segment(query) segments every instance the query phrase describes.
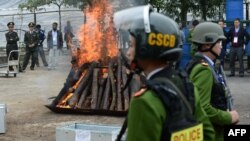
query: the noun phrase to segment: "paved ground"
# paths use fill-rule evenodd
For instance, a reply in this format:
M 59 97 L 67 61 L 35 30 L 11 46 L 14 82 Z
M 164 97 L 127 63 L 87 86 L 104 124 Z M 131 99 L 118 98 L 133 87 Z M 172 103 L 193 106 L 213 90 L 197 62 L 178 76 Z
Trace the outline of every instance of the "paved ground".
M 5 134 L 0 134 L 0 141 L 56 141 L 55 137 L 56 127 L 67 124 L 74 123 L 88 123 L 121 124 L 124 118 L 111 117 L 109 116 L 96 116 L 76 115 L 56 114 L 52 112 L 43 105 L 45 105 L 51 102 L 47 99 L 52 96 L 56 96 L 61 89 L 68 73 L 70 69 L 70 56 L 66 55 L 60 57 L 59 67 L 55 70 L 49 71 L 44 67 L 35 68 L 35 72 L 27 69 L 27 72 L 18 74 L 16 78 L 8 77 L 10 78 L 0 77 L 0 92 L 1 90 L 0 99 L 0 103 L 5 103 L 7 106 L 6 123 L 7 130 Z M 249 109 L 250 105 L 250 86 L 250 74 L 246 74 L 245 78 L 241 78 L 237 76 L 232 78 L 228 78 L 234 98 L 235 108 L 240 112 L 240 124 L 250 124 L 250 113 Z

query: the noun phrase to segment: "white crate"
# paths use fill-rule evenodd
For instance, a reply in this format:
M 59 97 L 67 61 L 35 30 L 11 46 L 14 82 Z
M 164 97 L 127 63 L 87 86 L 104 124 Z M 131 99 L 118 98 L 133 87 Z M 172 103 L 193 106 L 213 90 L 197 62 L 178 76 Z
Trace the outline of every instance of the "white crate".
M 87 124 L 78 123 L 74 123 L 74 124 L 67 125 L 59 127 L 56 128 L 56 141 L 115 141 L 116 138 L 120 131 L 121 127 L 119 126 L 105 125 Z M 122 140 L 124 140 L 125 141 L 124 137 Z
M 5 133 L 6 131 L 6 118 L 5 120 L 6 113 L 7 109 L 6 111 L 7 107 L 6 109 L 6 104 L 0 104 L 0 133 Z

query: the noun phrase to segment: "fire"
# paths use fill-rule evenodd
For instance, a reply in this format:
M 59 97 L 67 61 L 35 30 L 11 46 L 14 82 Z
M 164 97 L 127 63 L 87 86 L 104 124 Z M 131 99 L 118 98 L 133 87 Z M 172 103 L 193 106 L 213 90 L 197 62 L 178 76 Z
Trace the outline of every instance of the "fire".
M 112 15 L 113 17 L 113 12 L 112 7 L 109 3 L 108 0 L 98 0 L 98 2 L 93 1 L 93 6 L 89 7 L 84 10 L 85 18 L 86 16 L 85 23 L 81 26 L 80 31 L 78 34 L 80 45 L 80 50 L 81 50 L 79 58 L 79 65 L 89 62 L 96 61 L 100 61 L 100 60 L 105 62 L 108 57 L 114 57 L 118 55 L 118 43 L 116 37 L 116 31 L 114 27 L 113 20 Z
M 57 107 L 64 108 L 71 108 L 67 103 L 68 100 L 72 97 L 74 93 L 69 93 L 64 99 L 60 101 L 60 102 L 57 106 Z
M 57 107 L 64 108 L 72 108 L 70 107 L 72 106 L 68 105 L 68 101 L 71 99 L 74 94 L 73 91 L 74 93 L 74 91 L 79 85 L 81 81 L 84 77 L 86 75 L 86 71 L 84 71 L 81 76 L 79 80 L 76 82 L 72 88 L 69 88 L 71 89 L 67 91 L 69 91 L 67 95 L 66 93 L 66 97 L 65 95 L 64 97 L 57 105 Z
M 80 50 L 73 50 L 74 48 L 72 42 L 72 40 L 69 42 L 71 47 L 72 52 L 72 56 L 76 56 L 78 59 L 78 66 L 81 66 L 86 63 L 93 62 L 102 62 L 103 67 L 108 65 L 109 58 L 118 57 L 118 44 L 117 35 L 113 21 L 113 11 L 112 7 L 107 0 L 92 0 L 92 6 L 87 8 L 84 11 L 85 17 L 85 23 L 80 27 L 80 31 L 78 33 L 80 48 Z M 77 82 L 65 95 L 57 105 L 57 107 L 64 108 L 71 108 L 77 106 L 77 101 L 74 101 L 75 96 L 74 95 L 74 90 L 77 89 L 80 83 L 85 76 L 87 72 L 82 72 L 81 78 Z M 108 68 L 104 68 L 99 71 L 102 75 L 102 78 L 106 78 L 108 74 Z

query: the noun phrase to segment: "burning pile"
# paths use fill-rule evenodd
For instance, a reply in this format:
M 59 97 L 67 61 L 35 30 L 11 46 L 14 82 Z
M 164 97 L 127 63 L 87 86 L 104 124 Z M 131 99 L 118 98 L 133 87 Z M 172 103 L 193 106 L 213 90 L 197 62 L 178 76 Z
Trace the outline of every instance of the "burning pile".
M 54 105 L 46 106 L 55 112 L 72 113 L 94 114 L 117 115 L 125 115 L 129 106 L 130 94 L 138 90 L 139 85 L 138 81 L 134 81 L 124 90 L 124 86 L 128 78 L 127 76 L 126 69 L 122 64 L 121 59 L 118 54 L 118 45 L 117 34 L 113 24 L 112 14 L 113 14 L 111 5 L 108 2 L 108 0 L 100 0 L 97 2 L 94 1 L 92 7 L 86 8 L 84 12 L 85 14 L 85 21 L 80 30 L 78 37 L 79 37 L 80 49 L 77 55 L 78 61 L 77 61 L 79 68 L 76 74 L 78 74 L 77 80 L 70 89 L 68 89 L 66 93 L 57 97 L 58 102 Z

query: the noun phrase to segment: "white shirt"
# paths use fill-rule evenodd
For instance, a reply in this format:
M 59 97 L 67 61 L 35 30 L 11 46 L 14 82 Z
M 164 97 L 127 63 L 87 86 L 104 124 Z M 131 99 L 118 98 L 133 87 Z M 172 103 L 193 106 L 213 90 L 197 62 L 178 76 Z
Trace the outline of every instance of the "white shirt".
M 157 69 L 156 69 L 150 72 L 147 76 L 147 80 L 148 80 L 155 74 L 164 69 L 164 67 L 162 67 Z
M 52 30 L 52 31 L 53 45 L 56 46 L 57 44 L 57 31 Z
M 240 28 L 238 27 L 239 28 L 235 28 L 235 31 L 237 34 Z
M 212 64 L 212 68 L 214 66 L 214 62 L 208 57 L 205 55 L 203 55 L 207 60 L 208 61 L 211 66 Z

